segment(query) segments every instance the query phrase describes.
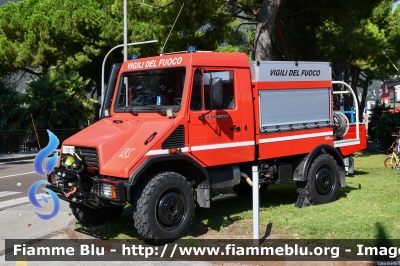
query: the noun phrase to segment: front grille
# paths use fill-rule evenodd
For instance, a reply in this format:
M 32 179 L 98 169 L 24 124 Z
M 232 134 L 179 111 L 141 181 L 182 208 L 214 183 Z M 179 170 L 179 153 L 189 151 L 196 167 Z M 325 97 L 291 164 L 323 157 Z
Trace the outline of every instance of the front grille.
M 82 147 L 75 147 L 75 152 L 82 157 L 87 166 L 86 169 L 89 170 L 99 170 L 99 164 L 98 153 L 96 148 Z M 68 155 L 66 154 L 62 154 L 61 160 L 66 156 Z
M 179 125 L 174 131 L 162 144 L 162 149 L 177 148 L 185 147 L 184 146 L 184 127 L 183 125 Z

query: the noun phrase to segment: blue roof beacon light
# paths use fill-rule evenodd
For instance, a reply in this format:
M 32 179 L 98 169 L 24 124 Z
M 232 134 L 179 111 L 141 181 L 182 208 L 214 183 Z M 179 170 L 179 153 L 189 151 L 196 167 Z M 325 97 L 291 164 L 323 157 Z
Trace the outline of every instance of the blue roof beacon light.
M 186 48 L 186 52 L 190 53 L 197 52 L 197 47 L 192 45 L 188 45 Z
M 136 54 L 132 54 L 131 53 L 130 60 L 134 60 L 139 58 L 140 57 Z

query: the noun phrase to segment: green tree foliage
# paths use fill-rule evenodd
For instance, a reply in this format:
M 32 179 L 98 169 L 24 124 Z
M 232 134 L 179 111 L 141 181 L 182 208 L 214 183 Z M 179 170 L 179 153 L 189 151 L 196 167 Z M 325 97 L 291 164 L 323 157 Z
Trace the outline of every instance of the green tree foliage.
M 115 2 L 122 2 L 111 0 L 96 0 L 92 1 L 76 0 L 55 1 L 51 0 L 25 0 L 17 3 L 9 2 L 0 8 L 0 69 L 2 74 L 22 70 L 38 77 L 47 74 L 51 69 L 56 68 L 60 71 L 65 72 L 76 71 L 86 79 L 91 79 L 93 86 L 100 84 L 101 65 L 105 54 L 114 46 L 121 43 L 123 39 L 122 22 L 122 10 L 116 8 Z
M 387 148 L 391 145 L 394 140 L 394 137 L 392 136 L 392 132 L 398 132 L 400 128 L 396 128 L 400 125 L 400 113 L 395 113 L 387 112 L 382 115 L 378 121 L 373 131 L 375 136 L 380 140 L 383 146 L 383 147 Z
M 86 87 L 90 80 L 85 80 L 79 76 L 77 72 L 71 72 L 67 75 L 60 73 L 50 73 L 42 76 L 34 81 L 30 82 L 26 94 L 22 94 L 6 86 L 0 81 L 0 96 L 2 100 L 0 103 L 0 130 L 13 130 L 33 128 L 32 118 L 37 128 L 55 129 L 68 128 L 81 128 L 87 125 L 88 121 L 93 122 L 93 103 L 96 101 L 87 97 Z
M 0 62 L 7 63 L 11 72 L 19 69 L 38 76 L 48 73 L 51 67 L 61 66 L 72 69 L 79 68 L 89 61 L 91 56 L 96 55 L 100 52 L 95 45 L 99 34 L 99 26 L 101 19 L 104 15 L 98 10 L 98 5 L 93 2 L 79 1 L 26 0 L 18 3 L 9 2 L 0 9 Z
M 239 49 L 238 48 L 231 45 L 226 45 L 228 46 L 218 47 L 216 50 L 216 52 L 239 52 Z
M 195 45 L 201 50 L 215 50 L 224 42 L 235 45 L 244 42 L 244 35 L 235 31 L 240 22 L 229 12 L 227 1 L 216 0 L 204 1 L 191 0 L 187 1 L 153 0 L 148 1 L 135 1 L 129 2 L 129 28 L 130 40 L 135 41 L 154 39 L 159 40 L 158 46 L 154 46 L 147 50 L 145 46 L 132 49 L 133 51 L 148 52 L 152 55 L 159 54 L 165 43 L 165 47 L 163 53 L 170 52 L 183 51 L 188 44 Z M 122 10 L 122 1 L 120 1 L 120 7 Z M 176 19 L 175 27 L 173 26 Z
M 115 46 L 123 43 L 123 1 L 117 0 L 95 0 L 91 1 L 77 0 L 56 1 L 52 0 L 25 0 L 18 3 L 10 2 L 0 8 L 0 75 L 21 70 L 39 77 L 47 73 L 54 67 L 63 72 L 78 71 L 80 75 L 86 79 L 91 79 L 92 85 L 100 89 L 101 69 L 104 57 L 109 50 Z M 187 44 L 196 44 L 200 50 L 214 50 L 225 41 L 229 43 L 236 44 L 243 41 L 243 35 L 234 32 L 239 22 L 228 11 L 224 1 L 219 0 L 205 1 L 190 0 L 185 3 L 173 29 L 172 27 L 182 5 L 184 1 L 159 0 L 161 1 L 128 1 L 128 42 L 140 42 L 154 39 L 159 40 L 158 44 L 130 47 L 130 52 L 138 53 L 141 57 L 159 54 L 171 30 L 171 34 L 163 52 L 172 52 L 183 50 Z M 120 62 L 123 58 L 121 52 L 116 51 L 109 57 L 106 68 L 116 61 Z
M 242 44 L 255 38 L 247 39 L 246 32 L 239 30 L 241 22 L 258 24 L 269 23 L 265 32 L 271 36 L 271 45 L 260 44 L 274 51 L 264 59 L 322 60 L 337 61 L 344 65 L 351 65 L 364 70 L 370 67 L 376 56 L 385 46 L 385 38 L 382 28 L 389 24 L 390 0 L 366 0 L 361 6 L 359 0 L 339 1 L 330 0 L 318 1 L 266 1 L 242 0 L 230 1 L 220 0 L 204 1 L 190 0 L 185 3 L 168 40 L 164 52 L 171 52 L 181 50 L 188 44 L 194 44 L 203 50 L 214 50 L 225 42 L 232 45 Z M 106 52 L 114 46 L 122 43 L 123 37 L 122 17 L 123 1 L 111 0 L 102 1 L 96 0 L 88 2 L 81 0 L 54 1 L 50 0 L 25 0 L 17 4 L 9 3 L 0 8 L 0 68 L 12 70 L 21 69 L 37 75 L 46 74 L 51 67 L 64 67 L 64 71 L 77 70 L 84 78 L 90 78 L 98 83 L 99 67 Z M 138 46 L 130 49 L 144 56 L 153 55 L 159 53 L 166 40 L 184 1 L 158 0 L 138 1 L 128 1 L 129 19 L 129 43 L 153 39 L 160 40 L 157 45 Z M 257 26 L 256 46 L 266 38 L 259 39 L 260 26 Z M 380 3 L 380 9 L 372 12 Z M 395 32 L 394 25 L 391 30 Z M 271 25 L 275 25 L 273 31 Z
M 398 67 L 400 62 L 400 8 L 397 8 L 394 12 L 389 18 L 388 25 L 386 32 L 387 40 L 387 46 L 385 47 L 385 51 L 387 55 L 396 66 Z M 400 74 L 391 64 L 389 67 L 389 72 L 390 70 L 392 75 L 393 74 L 399 75 Z M 387 64 L 389 63 L 388 59 L 387 61 L 386 60 Z
M 93 118 L 93 104 L 95 100 L 86 97 L 86 87 L 90 80 L 85 80 L 75 72 L 72 72 L 67 75 L 56 73 L 47 74 L 30 83 L 26 93 L 25 102 L 28 107 L 28 111 L 32 115 L 37 128 L 45 128 L 49 129 L 58 128 L 81 128 L 87 125 L 88 119 Z
M 362 5 L 359 0 L 339 1 L 330 0 L 318 1 L 295 0 L 282 2 L 276 15 L 274 23 L 274 29 L 271 35 L 272 46 L 272 53 L 269 59 L 282 60 L 325 61 L 332 62 L 334 78 L 349 83 L 356 92 L 360 89 L 361 100 L 355 99 L 360 111 L 364 109 L 368 88 L 371 84 L 373 79 L 386 78 L 391 73 L 389 62 L 382 52 L 388 45 L 388 34 L 390 22 L 392 18 L 391 12 L 392 0 L 373 0 L 363 1 Z M 261 2 L 244 0 L 231 2 L 241 11 L 240 15 L 245 14 L 249 21 L 258 21 L 262 9 L 259 9 Z M 352 106 L 353 98 L 348 98 L 345 105 L 346 111 Z M 275 1 L 262 1 L 263 4 Z
M 373 9 L 381 3 L 386 3 L 390 5 L 391 0 L 370 0 L 364 1 L 361 5 L 359 0 L 337 1 L 333 0 L 315 1 L 294 0 L 294 1 L 265 0 L 261 1 L 247 0 L 239 0 L 235 1 L 227 1 L 228 8 L 233 16 L 239 18 L 245 24 L 253 23 L 256 30 L 256 37 L 253 37 L 255 48 L 258 45 L 269 47 L 272 51 L 265 51 L 266 55 L 261 55 L 260 60 L 261 58 L 272 60 L 276 59 L 293 60 L 311 60 L 316 59 L 321 60 L 321 57 L 327 54 L 326 49 L 335 49 L 335 44 L 339 41 L 336 37 L 342 37 L 343 42 L 352 42 L 347 34 L 354 31 L 353 29 L 359 27 L 359 22 L 370 18 Z M 264 43 L 259 44 L 258 42 L 265 42 L 270 40 L 259 36 L 262 30 L 270 35 L 271 45 Z M 322 45 L 328 41 L 328 46 Z
M 14 89 L 10 87 L 7 87 L 0 79 L 0 130 L 17 130 L 25 127 L 24 121 L 26 121 L 26 117 L 29 116 L 27 109 L 24 103 L 23 95 L 22 95 Z
M 90 78 L 96 86 L 100 83 L 100 77 L 102 61 L 106 53 L 115 46 L 123 43 L 123 1 L 115 0 L 95 0 L 91 1 L 77 0 L 56 1 L 52 0 L 25 0 L 18 3 L 10 2 L 0 8 L 0 69 L 9 72 L 20 70 L 39 76 L 46 74 L 50 69 L 55 67 L 64 72 L 77 71 L 85 78 Z M 164 52 L 183 50 L 187 44 L 194 44 L 203 50 L 214 50 L 227 39 L 229 43 L 232 38 L 237 20 L 230 15 L 223 2 L 219 0 L 207 1 L 190 0 L 185 2 L 181 13 L 165 47 Z M 128 1 L 128 42 L 138 42 L 156 39 L 160 42 L 156 45 L 145 45 L 130 48 L 130 52 L 136 52 L 143 56 L 155 55 L 159 54 L 164 44 L 182 5 L 183 1 L 160 0 L 162 1 Z M 116 53 L 111 56 L 110 63 L 114 60 L 121 61 L 122 57 L 120 53 Z M 239 36 L 235 36 L 236 43 L 242 40 Z
M 372 110 L 372 113 L 369 119 L 368 128 L 368 135 L 372 138 L 370 139 L 374 139 L 376 138 L 381 139 L 382 135 L 377 133 L 379 130 L 381 122 L 380 121 L 381 119 L 384 115 L 389 113 L 390 107 L 388 107 L 384 104 L 380 103 L 377 102 L 374 106 Z
M 390 1 L 382 1 L 382 3 L 373 9 L 370 15 L 366 18 L 361 17 L 356 23 L 350 21 L 343 27 L 332 27 L 328 25 L 323 28 L 324 33 L 318 41 L 328 48 L 323 50 L 334 66 L 334 75 L 336 79 L 343 80 L 351 85 L 356 94 L 361 94 L 361 100 L 356 97 L 356 103 L 359 107 L 359 110 L 363 110 L 365 105 L 368 88 L 374 79 L 382 79 L 387 77 L 389 68 L 388 62 L 383 53 L 387 44 L 386 32 L 388 25 L 388 19 L 391 15 L 391 5 Z M 346 110 L 352 105 L 353 100 L 351 97 L 345 105 Z M 363 118 L 361 112 L 359 119 Z

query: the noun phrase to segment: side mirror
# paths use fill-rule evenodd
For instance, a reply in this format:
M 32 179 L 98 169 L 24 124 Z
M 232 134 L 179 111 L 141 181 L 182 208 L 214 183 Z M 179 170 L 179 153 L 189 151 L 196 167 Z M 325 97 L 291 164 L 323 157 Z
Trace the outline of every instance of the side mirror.
M 222 106 L 223 102 L 223 90 L 222 83 L 221 79 L 217 77 L 218 78 L 211 78 L 210 81 L 210 87 L 211 89 L 213 106 Z
M 116 85 L 118 73 L 122 65 L 121 63 L 115 63 L 117 64 L 113 64 L 113 65 L 110 72 L 109 79 L 107 84 L 107 88 L 103 99 L 102 98 L 103 102 L 100 105 L 101 109 L 100 110 L 100 119 L 104 118 L 104 111 L 110 108 L 111 106 L 111 102 L 114 91 Z

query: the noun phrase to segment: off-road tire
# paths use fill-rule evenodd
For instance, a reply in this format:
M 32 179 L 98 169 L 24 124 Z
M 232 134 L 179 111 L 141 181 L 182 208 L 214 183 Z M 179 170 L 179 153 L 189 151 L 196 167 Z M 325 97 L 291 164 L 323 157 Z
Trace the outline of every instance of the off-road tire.
M 84 204 L 71 202 L 70 207 L 73 214 L 79 222 L 84 223 L 82 224 L 93 226 L 100 225 L 108 221 L 115 219 L 119 217 L 123 211 L 123 206 L 109 207 L 103 207 L 98 209 L 94 209 Z
M 145 179 L 136 192 L 135 196 L 133 217 L 134 221 L 134 225 L 138 232 L 147 243 L 156 244 L 162 244 L 171 242 L 182 237 L 189 227 L 194 216 L 195 204 L 195 200 L 193 190 L 186 178 L 179 174 L 174 172 L 161 172 L 163 173 L 154 174 Z
M 340 169 L 335 159 L 331 155 L 322 153 L 314 159 L 309 168 L 307 175 L 307 181 L 297 182 L 299 197 L 296 204 L 296 207 L 305 207 L 309 205 L 323 204 L 331 202 L 335 200 L 338 194 L 340 186 Z
M 252 195 L 252 186 L 251 186 L 243 179 L 242 178 L 239 184 L 234 186 L 233 189 L 239 197 L 240 196 L 247 196 Z M 259 193 L 262 193 L 266 191 L 268 187 L 268 184 L 261 184 L 259 189 Z

